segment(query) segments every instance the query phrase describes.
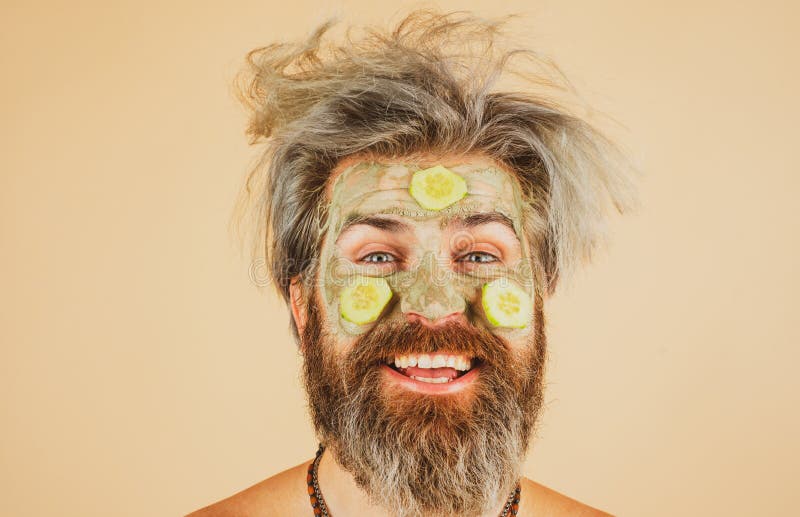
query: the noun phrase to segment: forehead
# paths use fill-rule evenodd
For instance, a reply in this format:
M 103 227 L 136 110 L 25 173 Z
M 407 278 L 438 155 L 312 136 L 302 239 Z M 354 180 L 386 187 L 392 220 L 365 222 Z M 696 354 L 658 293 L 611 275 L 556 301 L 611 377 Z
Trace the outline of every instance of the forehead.
M 499 212 L 512 219 L 519 219 L 521 193 L 515 178 L 509 173 L 485 160 L 466 161 L 445 165 L 448 169 L 462 177 L 467 185 L 467 194 L 459 201 L 441 210 L 428 210 L 419 205 L 409 192 L 409 186 L 414 173 L 431 165 L 421 166 L 407 163 L 359 162 L 347 166 L 334 179 L 329 186 L 331 215 L 338 220 L 354 212 L 361 214 L 393 214 L 413 219 L 448 218 L 461 213 Z

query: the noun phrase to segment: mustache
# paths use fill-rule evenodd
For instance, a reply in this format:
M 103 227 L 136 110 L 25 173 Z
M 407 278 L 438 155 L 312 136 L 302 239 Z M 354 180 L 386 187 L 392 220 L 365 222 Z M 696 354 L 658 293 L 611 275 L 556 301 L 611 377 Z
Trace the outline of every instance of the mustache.
M 472 357 L 484 365 L 500 365 L 506 363 L 510 350 L 509 346 L 504 339 L 482 328 L 459 322 L 449 322 L 433 328 L 418 322 L 403 321 L 379 324 L 357 339 L 347 357 L 349 364 L 367 367 L 393 360 L 396 356 L 413 353 L 447 353 Z

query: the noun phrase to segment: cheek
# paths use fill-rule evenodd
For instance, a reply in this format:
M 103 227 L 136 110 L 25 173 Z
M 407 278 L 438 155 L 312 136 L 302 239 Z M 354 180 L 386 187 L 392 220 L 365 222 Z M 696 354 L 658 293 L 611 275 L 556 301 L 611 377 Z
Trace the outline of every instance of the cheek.
M 531 324 L 523 328 L 508 328 L 492 325 L 484 309 L 482 291 L 485 284 L 499 278 L 507 278 L 519 284 L 525 292 L 532 296 L 534 292 L 532 274 L 519 267 L 481 275 L 461 274 L 439 270 L 436 275 L 428 274 L 423 275 L 417 270 L 396 272 L 383 276 L 391 290 L 391 297 L 382 316 L 372 323 L 358 325 L 343 318 L 340 313 L 341 294 L 358 276 L 351 262 L 334 254 L 323 261 L 319 279 L 320 290 L 321 322 L 341 353 L 346 353 L 352 346 L 357 337 L 364 334 L 379 322 L 388 320 L 401 321 L 405 320 L 404 311 L 423 303 L 449 303 L 461 310 L 465 308 L 470 323 L 482 327 L 512 343 L 522 346 L 527 342 L 535 329 L 536 320 L 532 317 Z M 528 264 L 523 260 L 520 264 Z
M 309 344 L 323 356 L 334 366 L 342 363 L 343 359 L 354 347 L 357 336 L 341 332 L 336 319 L 336 310 L 339 305 L 322 303 L 324 296 L 324 289 L 315 291 L 314 298 L 315 302 L 314 317 L 309 319 L 309 324 L 317 327 L 315 331 L 309 334 L 315 340 Z
M 395 304 L 391 314 L 403 319 L 403 308 L 415 310 L 424 309 L 425 303 L 441 303 L 464 310 L 470 324 L 481 327 L 509 341 L 523 345 L 530 339 L 538 324 L 533 313 L 533 297 L 532 281 L 524 282 L 524 277 L 496 272 L 490 275 L 478 276 L 458 274 L 450 274 L 440 279 L 430 277 L 420 278 L 413 272 L 401 272 L 386 277 L 394 294 Z M 530 304 L 524 314 L 527 324 L 521 328 L 504 327 L 492 324 L 492 320 L 484 308 L 484 285 L 498 279 L 507 279 L 516 283 L 530 300 Z
M 319 282 L 322 288 L 323 302 L 327 309 L 335 303 L 342 290 L 347 284 L 347 279 L 353 276 L 353 272 L 351 267 L 348 262 L 338 255 L 333 255 L 325 260 L 325 265 L 321 271 L 321 275 Z
M 350 274 L 344 260 L 335 255 L 323 253 L 321 264 L 317 279 L 317 284 L 319 288 L 314 291 L 319 294 L 320 318 L 320 324 L 326 326 L 326 332 L 335 336 L 339 333 L 337 321 L 339 307 L 338 300 L 342 290 L 346 284 Z
M 325 261 L 321 269 L 319 281 L 320 282 L 321 304 L 324 309 L 323 321 L 329 333 L 341 344 L 340 349 L 351 349 L 353 340 L 366 332 L 380 319 L 366 323 L 362 323 L 352 312 L 354 305 L 353 288 L 361 284 L 366 280 L 375 280 L 381 278 L 377 275 L 366 275 L 360 274 L 349 260 L 335 254 Z M 376 299 L 373 307 L 362 307 L 362 311 L 378 313 L 387 305 L 391 305 L 396 297 L 385 284 L 376 291 L 380 295 Z M 350 321 L 342 315 L 349 314 Z

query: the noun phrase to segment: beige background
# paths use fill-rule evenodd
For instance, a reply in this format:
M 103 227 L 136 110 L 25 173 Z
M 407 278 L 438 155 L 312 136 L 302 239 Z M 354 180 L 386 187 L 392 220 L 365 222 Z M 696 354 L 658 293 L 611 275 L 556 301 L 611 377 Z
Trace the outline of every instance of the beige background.
M 277 39 L 298 37 L 335 10 L 357 22 L 385 22 L 402 5 L 365 1 L 337 2 L 244 2 L 3 2 L 0 11 L 0 232 L 0 340 L 0 515 L 129 516 L 183 514 L 311 457 L 315 447 L 298 376 L 299 362 L 288 329 L 288 312 L 273 294 L 258 293 L 226 227 L 237 189 L 255 154 L 242 135 L 246 119 L 227 89 L 247 50 Z M 789 515 L 798 506 L 798 324 L 798 167 L 798 9 L 792 1 L 702 2 L 550 1 L 447 1 L 438 5 L 490 14 L 525 11 L 532 42 L 557 60 L 588 100 L 627 126 L 625 144 L 645 170 L 640 215 L 614 221 L 614 245 L 549 304 L 551 355 L 547 412 L 526 469 L 533 478 L 586 502 L 622 515 Z

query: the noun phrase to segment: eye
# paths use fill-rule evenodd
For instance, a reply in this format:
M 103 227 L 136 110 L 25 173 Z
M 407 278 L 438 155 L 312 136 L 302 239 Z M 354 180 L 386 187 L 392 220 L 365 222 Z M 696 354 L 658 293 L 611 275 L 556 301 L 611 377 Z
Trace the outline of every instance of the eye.
M 395 262 L 396 258 L 392 254 L 384 252 L 374 252 L 368 254 L 359 260 L 362 262 L 365 262 L 371 264 L 379 264 L 391 262 Z
M 477 263 L 486 263 L 497 262 L 500 260 L 492 254 L 485 252 L 472 252 L 465 255 L 457 260 L 462 262 Z

